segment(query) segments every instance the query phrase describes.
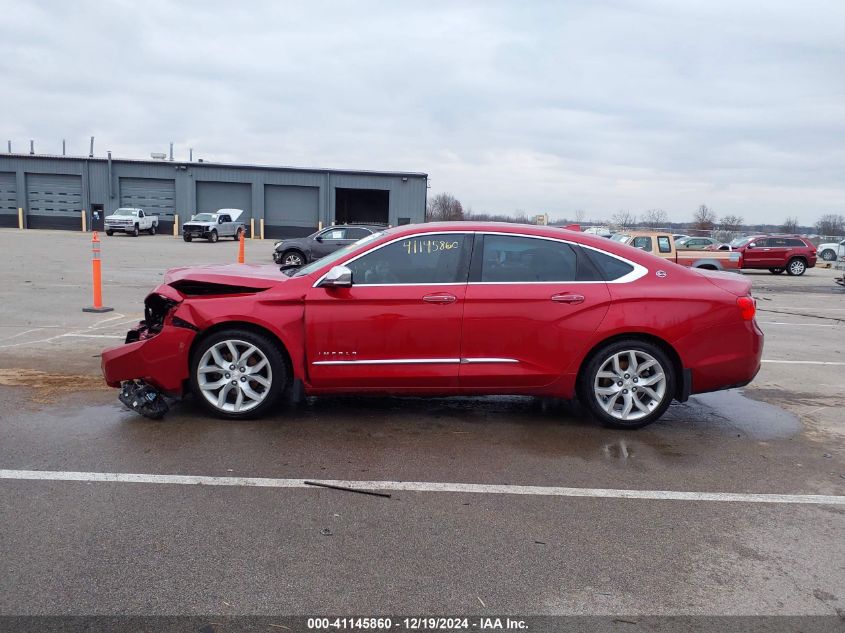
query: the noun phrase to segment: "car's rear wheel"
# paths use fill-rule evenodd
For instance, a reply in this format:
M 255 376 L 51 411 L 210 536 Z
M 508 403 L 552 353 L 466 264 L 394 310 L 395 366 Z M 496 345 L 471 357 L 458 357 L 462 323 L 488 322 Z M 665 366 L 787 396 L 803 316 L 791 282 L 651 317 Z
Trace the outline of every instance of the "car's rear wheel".
M 235 419 L 259 417 L 273 405 L 288 383 L 288 372 L 284 358 L 276 343 L 265 336 L 248 330 L 233 328 L 218 332 L 201 341 L 192 358 L 190 379 L 193 392 L 202 406 L 215 415 L 226 418 Z
M 674 396 L 676 383 L 675 370 L 672 362 L 661 348 L 650 342 L 634 339 L 616 341 L 605 346 L 592 355 L 579 376 L 579 398 L 593 416 L 607 426 L 622 429 L 637 429 L 654 422 L 665 412 Z
M 185 233 L 184 235 L 183 233 L 183 240 L 186 242 L 191 242 L 192 240 L 192 236 L 189 234 Z
M 156 233 L 156 226 L 154 225 L 150 227 L 149 232 L 150 235 L 155 235 Z
M 282 256 L 282 265 L 289 266 L 303 266 L 305 263 L 305 257 L 301 252 L 293 250 L 285 252 Z
M 806 264 L 803 260 L 799 258 L 795 258 L 788 263 L 786 270 L 788 275 L 793 276 L 798 276 L 803 275 L 807 268 Z
M 773 274 L 778 275 L 783 273 L 785 269 L 783 268 L 769 268 L 769 271 Z
M 239 241 L 243 232 L 243 228 L 239 228 L 233 237 L 233 238 L 235 241 Z
M 212 230 L 208 238 L 210 242 L 215 243 L 218 241 L 218 234 L 216 230 Z

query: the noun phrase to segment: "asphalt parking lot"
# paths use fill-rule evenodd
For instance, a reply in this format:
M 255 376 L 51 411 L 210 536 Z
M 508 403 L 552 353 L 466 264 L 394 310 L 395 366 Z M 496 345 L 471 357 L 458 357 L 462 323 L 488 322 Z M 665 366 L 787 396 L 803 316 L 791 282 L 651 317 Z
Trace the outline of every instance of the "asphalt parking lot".
M 233 423 L 209 418 L 189 401 L 177 405 L 163 421 L 149 421 L 125 409 L 99 378 L 99 350 L 120 343 L 129 324 L 141 319 L 143 297 L 171 266 L 236 260 L 237 243 L 185 243 L 170 236 L 102 237 L 105 315 L 81 312 L 90 302 L 90 236 L 75 232 L 0 230 L 4 284 L 0 313 L 0 517 L 0 614 L 424 614 L 845 615 L 845 290 L 833 283 L 834 270 L 816 268 L 799 278 L 750 271 L 766 341 L 762 371 L 748 389 L 694 397 L 642 431 L 626 432 L 600 428 L 570 404 L 514 397 L 437 399 L 324 398 L 286 404 L 267 420 Z M 377 482 L 391 497 L 379 497 L 295 484 L 305 479 Z M 272 241 L 246 241 L 247 262 L 270 262 Z M 19 471 L 80 472 L 79 481 L 34 478 Z M 163 475 L 169 478 L 107 481 L 103 473 Z M 257 486 L 254 477 L 278 480 Z

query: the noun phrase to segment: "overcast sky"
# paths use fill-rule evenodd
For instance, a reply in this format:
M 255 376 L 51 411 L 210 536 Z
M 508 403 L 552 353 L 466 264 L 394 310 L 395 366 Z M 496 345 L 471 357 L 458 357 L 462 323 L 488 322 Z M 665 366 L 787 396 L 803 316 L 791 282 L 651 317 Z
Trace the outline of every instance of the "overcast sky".
M 555 219 L 583 209 L 588 218 L 607 218 L 617 210 L 665 209 L 673 220 L 689 220 L 698 204 L 710 205 L 718 215 L 738 214 L 750 222 L 780 222 L 789 214 L 811 224 L 823 213 L 845 213 L 845 2 L 780 1 L 482 2 L 339 2 L 163 1 L 89 2 L 0 0 L 0 129 L 16 151 L 26 151 L 32 138 L 38 153 L 59 153 L 65 137 L 73 154 L 87 154 L 88 136 L 96 136 L 96 153 L 141 159 L 175 141 L 176 158 L 201 157 L 216 161 L 340 168 L 422 171 L 431 175 L 431 193 L 451 192 L 475 212 L 548 212 Z

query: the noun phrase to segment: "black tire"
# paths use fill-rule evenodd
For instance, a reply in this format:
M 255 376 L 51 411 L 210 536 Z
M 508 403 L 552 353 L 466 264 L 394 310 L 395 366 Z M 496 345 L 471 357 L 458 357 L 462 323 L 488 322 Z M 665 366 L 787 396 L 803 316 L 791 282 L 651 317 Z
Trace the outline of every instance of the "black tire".
M 819 255 L 820 258 L 825 261 L 835 261 L 836 257 L 836 253 L 830 249 L 824 249 Z
M 783 273 L 785 269 L 783 268 L 769 268 L 769 271 L 773 274 L 778 275 Z
M 305 255 L 300 251 L 291 249 L 282 253 L 280 262 L 282 265 L 301 266 L 305 265 L 306 261 Z
M 807 266 L 806 262 L 801 258 L 792 258 L 787 265 L 786 270 L 787 274 L 791 276 L 801 276 L 806 272 Z
M 233 237 L 234 241 L 239 241 L 240 239 L 241 233 L 242 235 L 243 229 L 241 228 L 239 228 Z
M 135 224 L 132 232 L 132 236 L 134 237 L 138 237 L 140 233 L 139 226 L 136 224 Z
M 155 235 L 156 233 L 156 226 L 154 225 L 153 224 L 149 230 L 149 234 L 151 235 Z
M 192 240 L 192 236 L 189 234 L 185 233 L 184 235 L 183 233 L 183 240 L 186 242 L 191 242 Z
M 591 355 L 583 366 L 578 378 L 577 389 L 579 400 L 592 416 L 609 428 L 629 430 L 641 428 L 655 421 L 662 416 L 673 399 L 676 392 L 677 379 L 675 366 L 664 350 L 655 344 L 638 339 L 622 339 L 602 346 Z M 619 377 L 623 385 L 612 379 L 598 377 L 598 372 L 607 364 L 612 362 L 613 356 L 632 352 L 639 355 L 634 357 L 641 361 L 644 355 L 657 362 L 640 373 L 625 374 L 625 368 L 621 368 L 623 373 Z M 616 389 L 617 396 L 606 395 L 605 404 L 610 403 L 610 409 L 619 415 L 612 415 L 598 402 L 602 396 L 595 392 L 595 388 L 604 389 Z M 632 403 L 628 414 L 642 416 L 622 419 L 623 411 L 616 412 L 617 403 L 624 410 L 623 388 Z M 658 383 L 652 382 L 646 387 L 635 381 L 656 380 L 659 373 L 663 375 L 662 393 Z M 636 399 L 648 412 L 633 409 Z M 647 389 L 660 397 L 656 399 L 648 394 Z M 623 397 L 623 403 L 618 402 L 619 395 Z M 656 391 L 650 387 L 655 384 Z
M 210 233 L 208 239 L 211 243 L 216 243 L 218 240 L 218 234 L 215 228 Z
M 112 231 L 106 231 L 107 236 L 113 236 L 114 232 Z
M 287 387 L 290 379 L 290 375 L 285 358 L 277 342 L 264 335 L 248 330 L 235 327 L 219 331 L 201 340 L 197 345 L 190 360 L 190 384 L 195 399 L 203 408 L 214 416 L 226 419 L 250 419 L 260 417 L 270 410 Z M 236 341 L 255 346 L 268 360 L 270 371 L 270 385 L 263 400 L 255 407 L 245 412 L 224 411 L 209 401 L 200 386 L 198 369 L 202 358 L 210 348 L 224 341 Z

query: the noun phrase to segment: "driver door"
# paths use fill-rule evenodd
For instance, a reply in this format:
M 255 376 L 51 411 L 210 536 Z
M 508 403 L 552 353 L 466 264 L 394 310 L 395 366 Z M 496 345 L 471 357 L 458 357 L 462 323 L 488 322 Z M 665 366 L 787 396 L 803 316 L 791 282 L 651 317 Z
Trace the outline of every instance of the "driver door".
M 315 240 L 312 249 L 312 254 L 314 259 L 318 259 L 335 251 L 348 243 L 345 238 L 346 236 L 346 229 L 342 227 L 332 227 L 319 234 Z
M 471 233 L 445 233 L 407 236 L 378 246 L 344 264 L 352 271 L 353 285 L 347 288 L 313 287 L 305 296 L 306 352 L 309 380 L 313 387 L 328 391 L 356 389 L 385 392 L 450 390 L 457 387 L 460 362 L 461 330 L 469 262 L 473 237 Z

